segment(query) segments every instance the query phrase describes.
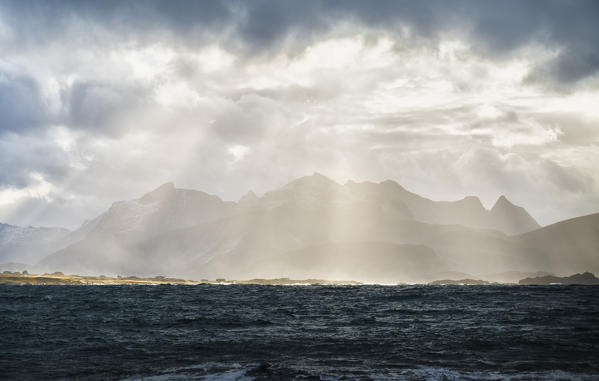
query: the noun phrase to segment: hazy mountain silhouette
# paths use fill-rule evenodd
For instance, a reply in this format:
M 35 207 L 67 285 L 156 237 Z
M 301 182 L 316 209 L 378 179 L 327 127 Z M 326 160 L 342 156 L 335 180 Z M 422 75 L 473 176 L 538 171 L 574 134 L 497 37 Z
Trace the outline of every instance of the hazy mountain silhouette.
M 69 237 L 70 231 L 64 228 L 42 227 L 22 227 L 0 223 L 0 263 L 15 262 L 22 262 L 30 264 L 35 263 L 47 255 L 68 245 L 73 242 Z
M 533 230 L 541 227 L 523 208 L 513 205 L 503 195 L 498 199 L 494 207 L 490 210 L 485 209 L 477 196 L 468 196 L 461 200 L 455 201 L 433 201 L 417 195 L 406 190 L 394 181 L 388 180 L 378 184 L 366 182 L 360 183 L 351 182 L 347 184 L 355 193 L 363 195 L 375 195 L 381 199 L 388 200 L 394 200 L 403 204 L 410 211 L 413 218 L 419 221 L 436 224 L 458 224 L 471 227 L 496 229 L 509 234 L 515 234 Z
M 116 235 L 122 238 L 133 239 L 143 239 L 150 235 L 169 230 L 190 226 L 220 218 L 230 214 L 236 204 L 231 202 L 224 202 L 219 197 L 194 190 L 176 189 L 172 183 L 167 183 L 136 200 L 116 202 L 104 213 L 88 224 L 89 235 L 99 237 Z
M 512 271 L 570 273 L 598 269 L 597 246 L 599 221 L 591 218 L 571 226 L 569 222 L 518 235 L 508 235 L 514 232 L 525 232 L 539 226 L 524 209 L 514 205 L 502 196 L 491 210 L 485 209 L 476 196 L 450 202 L 431 201 L 408 191 L 393 181 L 338 184 L 324 176 L 317 174 L 295 180 L 260 197 L 250 192 L 237 203 L 223 201 L 219 198 L 199 191 L 177 189 L 171 184 L 166 184 L 136 200 L 115 203 L 109 210 L 74 233 L 85 238 L 45 258 L 39 265 L 44 269 L 83 273 L 170 275 L 197 278 L 310 277 L 387 282 L 425 280 L 428 274 L 444 271 L 455 271 L 478 274 Z M 564 235 L 572 237 L 570 246 L 551 245 L 551 240 Z
M 498 199 L 492 208 L 489 213 L 491 222 L 490 224 L 503 231 L 509 234 L 515 234 L 533 230 L 540 227 L 537 223 L 524 208 L 512 204 L 506 197 L 502 195 Z

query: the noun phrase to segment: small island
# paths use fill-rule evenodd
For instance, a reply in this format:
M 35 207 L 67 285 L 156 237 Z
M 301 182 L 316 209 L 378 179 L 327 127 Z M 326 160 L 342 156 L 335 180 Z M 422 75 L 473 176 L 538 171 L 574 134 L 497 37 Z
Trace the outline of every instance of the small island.
M 491 283 L 487 281 L 475 279 L 470 279 L 452 280 L 446 279 L 444 280 L 439 280 L 433 281 L 428 283 L 428 285 L 481 285 L 500 284 L 498 283 Z
M 568 277 L 546 276 L 530 278 L 526 278 L 519 281 L 519 285 L 550 285 L 554 284 L 569 285 L 599 285 L 599 279 L 593 274 L 589 272 L 586 272 L 581 274 L 579 273 Z

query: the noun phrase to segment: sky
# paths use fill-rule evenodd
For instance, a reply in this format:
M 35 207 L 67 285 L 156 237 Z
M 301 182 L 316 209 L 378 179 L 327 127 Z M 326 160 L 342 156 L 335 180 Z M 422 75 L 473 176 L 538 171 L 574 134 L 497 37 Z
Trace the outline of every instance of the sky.
M 298 177 L 319 172 L 339 182 L 395 180 L 409 190 L 435 200 L 454 200 L 476 194 L 487 208 L 501 195 L 524 207 L 543 225 L 599 210 L 599 2 L 591 0 L 503 1 L 319 1 L 315 0 L 139 1 L 5 1 L 0 2 L 0 221 L 20 225 L 76 227 L 107 209 L 114 201 L 136 198 L 168 181 L 179 187 L 197 189 L 234 201 L 252 189 L 258 194 L 281 186 Z

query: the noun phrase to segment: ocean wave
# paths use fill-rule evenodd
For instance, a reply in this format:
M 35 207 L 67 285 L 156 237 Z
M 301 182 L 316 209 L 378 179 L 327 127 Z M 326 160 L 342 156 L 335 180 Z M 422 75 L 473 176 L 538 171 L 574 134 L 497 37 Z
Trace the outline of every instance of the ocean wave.
M 168 369 L 153 375 L 139 375 L 126 378 L 121 381 L 156 381 L 179 380 L 227 381 L 274 380 L 320 380 L 324 381 L 359 380 L 371 380 L 375 381 L 398 380 L 462 381 L 489 380 L 524 381 L 528 380 L 549 381 L 567 380 L 588 381 L 594 381 L 599 380 L 599 375 L 563 371 L 559 370 L 536 372 L 506 373 L 502 372 L 484 372 L 476 371 L 472 372 L 436 367 L 425 367 L 398 369 L 378 369 L 354 367 L 344 367 L 336 368 L 316 365 L 281 363 L 254 363 L 241 365 L 237 363 L 230 364 L 210 362 L 192 366 Z

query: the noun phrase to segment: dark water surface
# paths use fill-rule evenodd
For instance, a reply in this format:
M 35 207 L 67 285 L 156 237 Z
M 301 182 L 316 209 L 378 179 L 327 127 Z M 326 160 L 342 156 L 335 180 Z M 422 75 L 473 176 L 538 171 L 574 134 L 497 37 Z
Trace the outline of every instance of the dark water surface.
M 4 286 L 0 287 L 0 378 L 24 380 L 55 379 L 146 379 L 150 380 L 207 379 L 247 380 L 256 379 L 416 379 L 580 379 L 599 380 L 599 286 L 301 286 L 206 285 L 194 286 Z

